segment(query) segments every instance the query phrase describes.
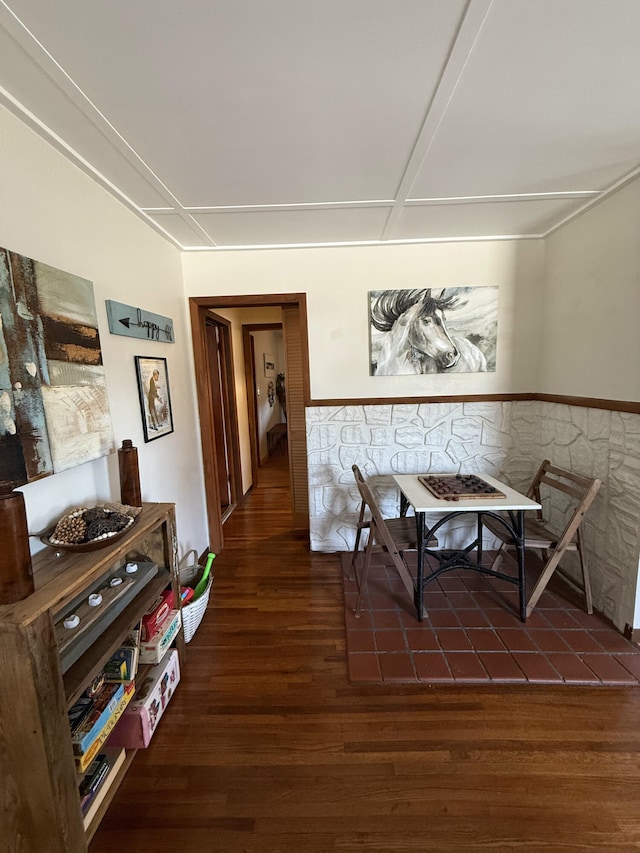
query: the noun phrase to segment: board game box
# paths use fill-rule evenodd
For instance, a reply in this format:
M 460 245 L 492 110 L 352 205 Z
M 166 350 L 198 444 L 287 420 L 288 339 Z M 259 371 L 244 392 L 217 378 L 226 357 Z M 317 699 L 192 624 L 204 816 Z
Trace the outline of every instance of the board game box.
M 455 502 L 460 500 L 481 499 L 489 497 L 505 498 L 505 494 L 475 474 L 468 475 L 460 474 L 443 474 L 439 475 L 422 475 L 418 477 L 419 482 L 423 485 L 436 497 L 442 500 Z
M 110 745 L 132 748 L 147 747 L 180 679 L 179 659 L 177 649 L 170 649 L 160 663 L 153 667 L 140 686 L 135 698 L 117 724 L 110 737 Z
M 75 755 L 83 755 L 89 748 L 100 733 L 111 715 L 117 707 L 124 693 L 124 686 L 117 684 L 105 684 L 92 701 L 90 711 L 84 717 L 79 725 L 72 731 L 72 740 Z M 70 720 L 77 707 L 75 705 L 70 711 Z M 80 699 L 78 704 L 87 700 Z
M 124 685 L 114 685 L 123 688 L 124 692 L 117 706 L 96 738 L 93 743 L 84 754 L 75 756 L 75 761 L 77 769 L 81 772 L 85 772 L 111 733 L 114 727 L 122 715 L 133 696 L 135 689 L 135 682 Z
M 181 612 L 177 610 L 171 610 L 162 624 L 154 636 L 148 641 L 142 641 L 140 648 L 140 663 L 149 664 L 156 664 L 161 661 L 178 632 L 181 625 Z

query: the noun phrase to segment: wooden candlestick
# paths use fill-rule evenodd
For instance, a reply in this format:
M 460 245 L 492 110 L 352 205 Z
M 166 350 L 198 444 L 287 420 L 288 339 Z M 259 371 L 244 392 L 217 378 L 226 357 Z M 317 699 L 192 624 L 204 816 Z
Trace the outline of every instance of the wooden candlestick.
M 138 452 L 129 438 L 122 441 L 122 447 L 118 450 L 120 482 L 121 486 L 121 502 L 126 505 L 131 506 L 141 507 L 142 505 L 138 460 Z
M 29 544 L 29 538 L 24 498 L 21 492 L 0 493 L 0 567 L 0 605 L 10 604 L 25 598 L 34 592 L 33 574 Z

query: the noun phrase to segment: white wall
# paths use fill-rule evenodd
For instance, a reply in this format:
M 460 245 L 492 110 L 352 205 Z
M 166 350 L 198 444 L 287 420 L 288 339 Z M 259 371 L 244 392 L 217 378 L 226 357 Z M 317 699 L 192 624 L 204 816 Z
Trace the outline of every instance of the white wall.
M 550 236 L 546 241 L 545 286 L 542 300 L 543 322 L 543 345 L 541 349 L 539 392 L 617 400 L 640 401 L 640 285 L 640 178 L 592 208 Z
M 181 261 L 179 252 L 4 109 L 0 109 L 0 135 L 3 165 L 0 174 L 0 246 L 93 281 L 112 422 L 117 447 L 127 437 L 138 447 L 143 500 L 176 502 L 178 539 L 183 547 L 201 549 L 208 543 L 189 328 L 181 279 Z M 39 531 L 57 518 L 71 505 L 103 499 L 119 499 L 120 491 L 116 453 L 21 488 L 26 498 L 29 530 Z M 133 355 L 155 355 L 167 358 L 175 432 L 152 442 L 144 444 Z M 115 300 L 173 318 L 176 344 L 151 343 L 109 334 L 104 299 Z M 34 551 L 40 546 L 34 538 Z
M 547 237 L 539 392 L 640 402 L 640 179 L 635 180 Z M 640 523 L 638 509 L 640 502 L 640 417 L 632 414 L 600 412 L 602 442 L 587 447 L 595 466 L 607 462 L 600 501 L 606 500 L 610 510 L 601 539 L 600 555 L 592 570 L 596 572 L 595 586 L 601 590 L 598 605 L 621 629 L 626 622 L 640 628 L 640 584 L 638 578 L 640 547 Z M 563 453 L 585 452 L 572 441 L 563 440 Z M 611 553 L 619 557 L 611 561 Z
M 306 249 L 185 254 L 183 258 L 184 282 L 187 296 L 306 292 L 308 305 L 311 392 L 313 399 L 525 392 L 536 391 L 543 266 L 543 241 L 505 241 L 369 247 Z M 498 368 L 496 373 L 390 377 L 369 375 L 368 313 L 368 291 L 377 289 L 394 288 L 451 287 L 469 285 L 495 285 L 499 286 Z

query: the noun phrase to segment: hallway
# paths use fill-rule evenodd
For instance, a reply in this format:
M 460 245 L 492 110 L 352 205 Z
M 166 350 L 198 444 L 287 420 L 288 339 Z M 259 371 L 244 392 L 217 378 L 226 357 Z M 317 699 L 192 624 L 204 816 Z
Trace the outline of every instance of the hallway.
M 630 853 L 640 846 L 639 690 L 550 686 L 429 687 L 425 685 L 351 684 L 347 675 L 342 586 L 338 555 L 308 553 L 305 537 L 290 530 L 288 489 L 268 480 L 254 490 L 225 524 L 225 548 L 215 561 L 215 581 L 206 618 L 188 648 L 188 661 L 181 684 L 149 748 L 139 752 L 91 847 L 91 852 L 175 853 L 391 853 L 435 851 L 600 851 Z

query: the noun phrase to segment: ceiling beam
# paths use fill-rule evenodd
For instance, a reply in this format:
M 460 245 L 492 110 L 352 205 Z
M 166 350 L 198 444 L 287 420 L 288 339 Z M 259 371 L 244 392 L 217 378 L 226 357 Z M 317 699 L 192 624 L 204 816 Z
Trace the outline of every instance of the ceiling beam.
M 384 226 L 381 239 L 386 240 L 392 237 L 403 207 L 441 123 L 492 6 L 493 0 L 469 0 L 468 4 L 435 91 L 398 188 L 395 201 Z

